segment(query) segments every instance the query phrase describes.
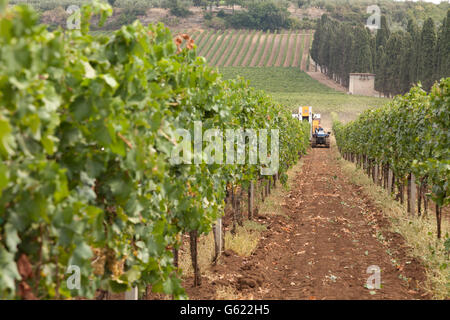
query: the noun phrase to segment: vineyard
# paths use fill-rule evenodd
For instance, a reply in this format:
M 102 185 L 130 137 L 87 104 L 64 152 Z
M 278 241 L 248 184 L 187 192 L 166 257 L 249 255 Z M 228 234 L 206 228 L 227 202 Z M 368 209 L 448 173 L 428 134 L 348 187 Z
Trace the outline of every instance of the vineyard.
M 82 7 L 80 30 L 50 30 L 39 22 L 39 14 L 25 5 L 7 7 L 5 0 L 0 2 L 0 299 L 103 299 L 125 294 L 126 299 L 228 299 L 409 299 L 448 298 L 449 252 L 448 218 L 450 163 L 450 78 L 444 78 L 427 93 L 419 84 L 404 95 L 391 100 L 369 97 L 355 98 L 327 87 L 307 77 L 312 32 L 269 32 L 242 30 L 207 30 L 174 34 L 162 24 L 143 26 L 138 20 L 113 32 L 92 34 L 91 23 L 102 25 L 113 12 L 109 4 L 97 2 Z M 303 99 L 325 114 L 350 114 L 347 124 L 334 120 L 332 148 L 309 149 L 310 125 L 291 116 L 304 93 Z M 369 176 L 376 195 L 384 198 L 370 198 L 366 189 L 354 181 L 358 171 L 344 169 L 353 163 Z M 376 264 L 382 272 L 382 288 L 367 288 L 367 267 Z M 391 218 L 379 203 L 399 200 L 398 213 L 407 210 L 409 216 Z M 238 75 L 249 75 L 255 80 L 252 84 Z M 433 229 L 418 226 L 433 221 Z M 411 240 L 405 234 L 420 235 Z
M 193 32 L 192 36 L 198 47 L 198 51 L 199 55 L 204 56 L 209 64 L 213 66 L 226 67 L 237 67 L 241 66 L 248 67 L 298 67 L 302 70 L 307 70 L 309 55 L 309 51 L 312 41 L 313 35 L 310 30 L 305 30 L 300 33 L 296 31 L 269 32 L 246 30 L 204 30 Z
M 435 204 L 435 210 L 437 226 L 437 237 L 441 239 L 442 208 L 450 204 L 450 187 L 448 183 L 450 176 L 450 137 L 449 133 L 450 119 L 450 78 L 446 78 L 432 88 L 431 93 L 427 94 L 421 87 L 413 87 L 406 95 L 397 97 L 383 108 L 375 109 L 364 112 L 358 119 L 345 125 L 335 121 L 333 128 L 336 135 L 336 140 L 340 151 L 346 159 L 357 163 L 361 167 L 372 177 L 374 182 L 382 186 L 391 193 L 397 192 L 397 198 L 403 203 L 407 201 L 407 209 L 411 216 L 428 215 L 428 193 Z M 407 189 L 407 200 L 405 198 L 405 185 Z
M 98 288 L 118 293 L 137 286 L 141 291 L 149 284 L 154 291 L 182 297 L 185 292 L 180 286 L 176 264 L 181 233 L 190 233 L 194 267 L 196 271 L 196 242 L 199 235 L 210 232 L 213 225 L 222 214 L 226 195 L 251 187 L 253 182 L 265 185 L 276 179 L 284 183 L 286 171 L 306 149 L 308 129 L 262 92 L 250 89 L 244 81 L 225 81 L 196 54 L 192 39 L 185 35 L 174 38 L 163 25 L 143 27 L 138 21 L 109 36 L 94 37 L 89 35 L 89 22 L 91 15 L 96 14 L 103 20 L 112 12 L 109 6 L 97 3 L 83 8 L 81 30 L 49 32 L 37 23 L 37 15 L 25 6 L 17 6 L 1 13 L 0 56 L 1 153 L 0 182 L 1 197 L 0 234 L 0 295 L 4 298 L 20 297 L 25 299 L 62 298 L 74 296 L 93 297 Z M 261 175 L 258 165 L 245 164 L 223 165 L 211 164 L 187 165 L 170 163 L 171 156 L 179 146 L 175 129 L 186 128 L 191 131 L 195 121 L 201 121 L 205 129 L 260 128 L 279 129 L 279 172 L 273 176 Z M 81 274 L 80 290 L 74 291 L 67 287 L 65 277 L 69 265 L 79 266 Z

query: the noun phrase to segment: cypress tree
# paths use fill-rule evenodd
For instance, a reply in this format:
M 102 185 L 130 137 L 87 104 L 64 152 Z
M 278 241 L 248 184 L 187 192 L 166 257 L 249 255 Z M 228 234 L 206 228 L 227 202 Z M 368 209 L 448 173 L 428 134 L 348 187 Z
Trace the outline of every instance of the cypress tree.
M 438 78 L 446 77 L 450 77 L 450 8 L 447 12 L 447 17 L 444 19 L 438 41 L 439 43 L 439 55 Z
M 376 37 L 376 48 L 380 47 L 381 46 L 385 47 L 388 39 L 390 35 L 390 31 L 387 25 L 386 19 L 385 15 L 381 16 L 381 24 L 380 29 L 377 30 Z
M 401 67 L 399 77 L 400 93 L 404 94 L 408 91 L 411 85 L 410 81 L 411 75 L 409 74 L 410 70 L 410 66 L 412 62 L 413 58 L 412 41 L 411 35 L 408 33 L 403 33 L 402 31 L 401 35 L 403 39 L 401 51 L 399 55 L 401 62 Z
M 428 18 L 425 22 L 422 30 L 421 37 L 420 52 L 419 54 L 420 58 L 419 67 L 420 65 L 419 74 L 419 78 L 422 82 L 424 90 L 429 90 L 434 82 L 435 70 L 435 61 L 436 39 L 435 25 L 432 18 Z
M 386 83 L 387 93 L 392 96 L 398 94 L 402 92 L 402 88 L 400 79 L 402 59 L 401 54 L 403 46 L 403 38 L 401 32 L 395 32 L 390 36 L 386 45 L 386 54 L 385 75 L 385 79 Z
M 316 32 L 315 30 L 314 35 L 310 53 L 312 59 L 318 64 L 319 64 L 319 60 L 318 54 L 321 40 L 322 36 L 322 19 L 317 22 Z
M 386 78 L 386 60 L 387 60 L 384 47 L 380 46 L 377 51 L 377 71 L 375 79 L 375 90 L 382 93 L 386 96 L 387 95 Z
M 419 29 L 416 23 L 413 19 L 408 19 L 407 31 L 411 38 L 410 59 L 410 65 L 408 66 L 409 70 L 409 83 L 412 85 L 417 83 L 419 74 L 419 64 L 420 42 L 420 38 Z
M 342 65 L 342 69 L 341 71 L 343 79 L 343 85 L 347 87 L 349 86 L 349 73 L 353 72 L 355 58 L 354 57 L 356 52 L 355 49 L 355 43 L 353 31 L 353 27 L 349 24 L 345 24 L 343 28 L 343 32 L 345 35 L 342 42 L 343 44 L 344 57 L 344 61 Z
M 359 72 L 364 73 L 369 72 L 373 72 L 372 58 L 372 54 L 369 35 L 366 31 L 365 27 L 359 24 L 355 29 L 355 55 L 356 53 L 355 69 Z
M 330 54 L 329 49 L 331 41 L 331 34 L 332 32 L 328 21 L 327 18 L 324 22 L 323 29 L 322 28 L 323 33 L 321 35 L 321 41 L 320 43 L 318 55 L 322 72 L 329 74 L 328 70 L 330 65 Z M 324 69 L 326 70 L 322 70 L 322 67 L 326 68 Z

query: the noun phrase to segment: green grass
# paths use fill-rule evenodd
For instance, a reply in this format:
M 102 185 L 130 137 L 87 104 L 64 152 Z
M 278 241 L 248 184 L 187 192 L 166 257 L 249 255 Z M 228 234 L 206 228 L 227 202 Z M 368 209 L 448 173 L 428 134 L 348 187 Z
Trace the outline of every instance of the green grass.
M 235 78 L 241 76 L 250 81 L 250 85 L 258 89 L 264 90 L 271 94 L 275 100 L 288 108 L 294 112 L 298 111 L 298 107 L 304 105 L 308 105 L 313 107 L 313 112 L 322 114 L 323 122 L 325 126 L 331 126 L 331 112 L 336 112 L 340 120 L 345 122 L 356 118 L 358 114 L 367 109 L 375 107 L 380 107 L 389 101 L 388 99 L 353 95 L 349 95 L 332 89 L 309 77 L 306 73 L 299 70 L 299 68 L 269 67 L 264 68 L 260 67 L 222 67 L 218 69 L 223 75 L 225 79 Z

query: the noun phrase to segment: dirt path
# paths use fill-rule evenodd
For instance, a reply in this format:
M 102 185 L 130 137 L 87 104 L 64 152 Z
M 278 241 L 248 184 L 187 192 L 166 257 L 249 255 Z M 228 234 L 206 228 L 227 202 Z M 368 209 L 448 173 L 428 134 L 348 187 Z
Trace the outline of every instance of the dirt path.
M 307 34 L 305 37 L 303 48 L 302 58 L 300 68 L 301 70 L 306 71 L 306 62 L 308 58 L 309 53 L 309 49 L 311 36 L 310 34 Z
M 329 87 L 338 91 L 345 92 L 347 92 L 347 88 L 341 85 L 329 78 L 324 74 L 319 71 L 315 72 L 316 71 L 311 71 L 306 73 L 314 79 Z M 314 70 L 314 66 L 312 61 L 311 60 L 310 69 L 310 70 Z
M 295 50 L 294 61 L 292 65 L 292 67 L 298 67 L 301 57 L 301 52 L 303 43 L 302 42 L 303 36 L 302 34 L 298 34 L 297 37 L 297 44 Z
M 279 215 L 258 216 L 260 223 L 266 224 L 267 230 L 263 234 L 256 251 L 249 257 L 245 258 L 238 256 L 231 251 L 225 252 L 220 263 L 215 266 L 211 270 L 216 280 L 205 279 L 201 287 L 195 288 L 187 285 L 187 291 L 191 299 L 214 299 L 217 288 L 224 286 L 236 291 L 240 298 L 253 299 L 423 299 L 429 297 L 417 288 L 418 283 L 425 279 L 424 269 L 418 260 L 407 256 L 407 248 L 402 237 L 398 234 L 386 231 L 387 220 L 362 193 L 360 188 L 352 184 L 342 172 L 336 160 L 337 153 L 329 149 L 319 148 L 310 150 L 308 155 L 303 158 L 304 163 L 289 191 L 284 193 L 282 205 L 285 216 Z M 364 287 L 370 274 L 365 273 L 370 265 L 377 265 L 381 270 L 381 289 L 372 291 Z M 396 259 L 396 265 L 391 262 Z M 193 283 L 189 278 L 187 283 Z

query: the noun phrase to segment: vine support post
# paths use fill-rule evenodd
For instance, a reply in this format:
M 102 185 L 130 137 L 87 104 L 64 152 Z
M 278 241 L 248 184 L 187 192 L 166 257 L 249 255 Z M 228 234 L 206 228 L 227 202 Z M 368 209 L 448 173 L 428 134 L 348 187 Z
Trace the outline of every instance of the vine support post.
M 138 288 L 135 286 L 129 290 L 125 292 L 125 300 L 138 300 Z
M 177 269 L 179 265 L 179 250 L 175 248 L 173 248 L 174 264 L 174 265 Z
M 250 183 L 248 191 L 248 219 L 251 220 L 252 220 L 253 216 L 254 204 L 254 184 L 253 179 Z
M 410 201 L 409 205 L 410 209 L 410 214 L 413 216 L 415 216 L 416 209 L 416 205 L 417 189 L 415 176 L 412 172 L 410 175 L 409 183 L 410 187 L 409 194 Z
M 441 237 L 441 223 L 442 213 L 442 209 L 437 203 L 436 205 L 436 213 L 437 231 L 437 238 L 440 239 Z
M 426 194 L 427 188 L 427 177 L 423 177 L 425 178 L 422 178 L 421 187 L 421 192 L 423 199 L 423 203 L 424 211 L 423 213 L 425 217 L 428 213 L 428 198 Z
M 389 170 L 389 164 L 387 164 L 389 163 L 385 164 L 384 169 L 384 189 L 388 190 L 388 186 Z
M 262 202 L 266 201 L 265 200 L 265 186 L 263 182 L 263 180 L 261 180 L 260 185 L 262 187 L 261 190 L 261 194 Z
M 223 249 L 223 244 L 222 219 L 221 217 L 217 219 L 217 220 L 213 227 L 213 231 L 215 246 L 215 250 L 214 261 L 212 262 L 216 263 L 221 254 L 221 253 Z
M 372 160 L 372 179 L 375 184 L 376 184 L 377 176 L 377 163 L 376 165 L 375 160 Z
M 392 193 L 394 178 L 392 169 L 388 166 L 388 174 L 387 185 L 387 189 L 388 193 Z
M 394 193 L 395 185 L 395 180 L 396 180 L 394 172 L 391 169 L 392 175 L 392 181 L 390 191 L 391 195 L 392 194 Z
M 197 249 L 198 239 L 198 235 L 197 230 L 194 230 L 189 232 L 190 238 L 190 249 L 192 264 L 194 272 L 194 287 L 201 285 L 201 281 L 200 270 L 198 263 L 198 254 Z
M 236 213 L 237 217 L 237 221 L 240 226 L 243 226 L 243 216 L 241 208 L 241 199 L 242 201 L 244 191 L 242 187 L 240 187 L 240 191 L 237 197 L 236 198 L 236 208 L 237 212 Z
M 405 183 L 404 178 L 403 176 L 400 180 L 399 178 L 399 193 L 400 201 L 403 206 L 404 203 L 404 189 Z
M 377 184 L 378 186 L 382 186 L 383 176 L 383 164 L 381 163 L 377 165 L 377 169 L 378 175 Z
M 236 197 L 234 189 L 234 186 L 232 186 L 231 189 L 231 195 L 232 213 L 232 226 L 233 224 L 231 231 L 232 234 L 235 234 L 236 230 L 236 226 L 237 216 L 236 212 L 237 208 L 236 201 Z

